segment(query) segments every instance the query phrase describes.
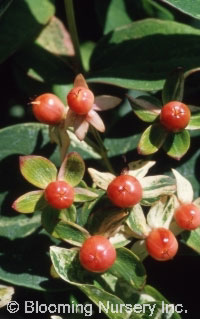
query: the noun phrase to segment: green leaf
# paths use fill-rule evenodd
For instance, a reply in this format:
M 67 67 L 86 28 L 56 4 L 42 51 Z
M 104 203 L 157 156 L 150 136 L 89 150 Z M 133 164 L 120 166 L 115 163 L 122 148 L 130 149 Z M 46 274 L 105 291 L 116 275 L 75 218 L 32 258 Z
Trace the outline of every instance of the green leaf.
M 110 1 L 109 5 L 98 1 L 96 1 L 96 6 L 98 18 L 103 27 L 104 34 L 106 34 L 112 30 L 122 25 L 128 24 L 132 22 L 132 20 L 128 13 L 126 9 L 126 5 L 125 1 L 123 0 L 114 0 Z M 130 3 L 130 0 L 126 1 L 126 2 Z
M 25 179 L 35 186 L 44 189 L 48 186 L 48 184 L 54 181 L 56 181 L 57 174 L 57 170 L 54 164 L 50 161 L 42 156 L 29 155 L 27 156 L 21 156 L 20 159 L 20 170 Z
M 85 172 L 85 165 L 83 160 L 80 155 L 76 152 L 71 152 L 73 153 L 69 153 L 65 158 L 60 168 L 58 175 L 58 180 L 63 180 L 70 184 L 71 186 L 75 186 L 79 184 L 83 177 Z
M 146 247 L 146 241 L 144 240 L 137 240 L 133 245 L 131 248 L 131 251 L 133 251 L 133 253 L 137 255 L 140 260 L 143 261 L 148 255 L 148 253 Z
M 0 230 L 1 236 L 13 241 L 14 240 L 18 238 L 24 238 L 32 234 L 35 230 L 41 226 L 41 218 L 40 214 L 35 213 L 32 217 L 28 217 L 25 215 L 21 215 L 13 217 L 7 217 L 1 216 L 0 221 Z
M 13 287 L 3 286 L 5 285 L 0 285 L 0 308 L 4 307 L 5 306 L 11 301 L 12 297 L 12 296 L 14 293 L 14 289 Z
M 56 271 L 62 279 L 73 285 L 77 286 L 81 290 L 87 295 L 89 299 L 93 301 L 97 306 L 101 305 L 101 311 L 106 313 L 110 319 L 122 319 L 120 318 L 128 319 L 129 315 L 125 312 L 123 308 L 121 313 L 114 313 L 108 308 L 109 303 L 113 305 L 113 307 L 119 306 L 125 303 L 121 299 L 109 293 L 101 288 L 95 286 L 89 281 L 83 278 L 86 273 L 81 266 L 78 259 L 78 254 L 77 250 L 71 250 L 63 248 L 52 246 L 50 249 L 50 256 Z M 100 307 L 99 310 L 100 313 Z
M 186 130 L 182 130 L 184 131 L 173 134 L 168 135 L 168 136 L 163 146 L 164 151 L 171 157 L 177 160 L 179 160 L 186 154 L 189 149 L 190 145 L 190 136 L 188 131 Z
M 54 230 L 57 235 L 63 240 L 73 245 L 75 245 L 79 247 L 81 247 L 84 241 L 90 236 L 86 229 L 85 229 L 78 225 L 69 221 L 67 222 L 66 222 L 61 221 L 57 223 L 55 228 Z
M 45 206 L 45 204 L 47 205 L 43 197 L 44 191 L 40 190 L 42 191 L 35 191 L 29 192 L 23 195 L 16 199 L 12 206 L 15 210 L 21 213 L 32 213 L 38 210 L 43 209 L 41 208 Z
M 165 79 L 169 72 L 179 66 L 183 67 L 186 71 L 199 66 L 199 60 L 200 56 L 198 47 L 200 31 L 187 25 L 171 21 L 164 21 L 156 19 L 144 19 L 116 29 L 108 34 L 99 42 L 94 51 L 91 60 L 91 71 L 89 80 L 94 82 L 107 83 L 127 88 L 143 90 L 146 91 L 162 89 Z M 159 42 L 159 51 L 157 46 Z
M 98 198 L 98 194 L 88 189 L 79 187 L 76 187 L 75 190 L 75 202 L 84 202 L 91 201 Z
M 161 0 L 164 2 L 187 14 L 193 17 L 193 18 L 200 19 L 200 0 L 191 1 L 189 0 L 183 0 L 185 1 L 179 0 Z
M 130 98 L 128 95 L 128 99 L 134 112 L 138 117 L 140 119 L 146 122 L 152 122 L 159 116 L 161 109 L 156 106 L 146 99 L 146 97 L 140 97 L 136 99 L 130 96 Z
M 100 198 L 99 196 L 98 198 L 90 202 L 85 202 L 78 211 L 77 219 L 77 223 L 81 226 L 83 226 L 87 223 L 89 215 L 90 215 L 93 210 L 93 209 Z
M 182 68 L 178 68 L 169 75 L 165 82 L 164 87 L 162 93 L 162 97 L 163 105 L 171 101 L 182 101 L 183 97 L 184 89 L 184 75 L 183 70 Z
M 154 17 L 157 18 L 164 20 L 174 20 L 174 18 L 173 13 L 169 12 L 171 11 L 167 9 L 163 6 L 153 0 L 142 0 L 143 5 L 146 12 L 148 16 Z
M 189 106 L 190 108 L 191 114 L 190 121 L 187 127 L 188 130 L 195 130 L 200 129 L 200 108 L 196 106 Z
M 53 15 L 55 11 L 54 2 L 53 0 L 45 0 L 41 2 L 40 0 L 25 0 L 23 1 L 13 1 L 11 5 L 4 15 L 1 17 L 0 24 L 1 31 L 0 38 L 1 47 L 0 48 L 0 63 L 1 63 L 18 50 L 25 42 L 30 41 L 35 38 L 42 28 L 48 21 Z
M 9 240 L 6 238 L 1 237 L 0 267 L 0 280 L 7 282 L 13 285 L 24 287 L 31 289 L 42 291 L 54 291 L 65 290 L 66 288 L 62 283 L 51 279 L 49 274 L 49 270 L 50 266 L 49 257 L 47 253 L 49 246 L 53 244 L 53 241 L 44 233 L 37 232 L 37 234 L 30 234 L 23 240 L 18 235 L 18 239 L 14 240 Z M 37 252 L 38 261 L 36 264 L 36 255 L 32 252 Z M 28 218 L 26 215 L 21 217 L 25 217 L 24 220 Z M 22 222 L 21 224 L 23 228 L 24 227 Z M 17 226 L 20 227 L 20 224 Z
M 145 269 L 143 265 L 136 255 L 130 251 L 130 250 L 123 247 L 124 248 L 121 248 L 117 249 L 117 258 L 114 264 L 109 271 L 112 274 L 118 278 L 127 282 L 132 286 L 137 289 L 141 289 L 144 286 L 146 278 L 146 274 Z
M 123 155 L 130 151 L 134 150 L 137 147 L 140 136 L 140 134 L 137 134 L 132 136 L 120 138 L 105 138 L 104 143 L 105 146 L 108 151 L 108 156 L 111 157 L 119 155 Z
M 55 230 L 56 226 L 59 221 L 59 213 L 61 213 L 61 217 L 63 215 L 63 211 L 64 210 L 60 211 L 48 205 L 49 206 L 45 207 L 42 211 L 41 220 L 42 225 L 47 232 L 56 238 L 58 238 L 59 237 Z
M 66 209 L 62 209 L 59 214 L 59 219 L 60 219 L 65 222 L 69 222 L 68 221 L 72 222 L 76 222 L 76 218 L 77 216 L 76 211 L 76 207 L 73 205 L 72 205 Z
M 149 228 L 147 225 L 145 216 L 143 212 L 142 207 L 138 204 L 132 208 L 128 217 L 126 221 L 127 224 L 134 234 L 133 237 L 140 238 L 145 238 L 148 234 L 150 229 Z
M 167 195 L 172 195 L 176 191 L 176 187 L 175 180 L 172 178 L 168 176 L 162 175 L 157 175 L 155 176 L 149 176 L 145 177 L 140 181 L 143 191 L 142 199 L 141 204 L 144 205 L 150 206 L 155 202 L 162 196 Z
M 90 67 L 90 58 L 94 49 L 96 44 L 95 43 L 95 42 L 88 41 L 83 43 L 82 43 L 80 47 L 81 53 L 84 69 L 87 71 L 89 71 Z
M 194 250 L 198 253 L 200 254 L 200 244 L 199 246 L 200 240 L 200 228 L 195 229 L 197 230 L 190 231 L 186 231 L 181 234 L 183 241 L 185 244 Z
M 149 126 L 143 133 L 140 139 L 138 146 L 138 153 L 142 155 L 149 155 L 154 153 L 158 151 L 163 144 L 166 138 L 168 133 L 167 132 L 161 125 L 157 124 L 152 124 L 154 125 Z
M 86 142 L 87 140 L 87 136 L 85 140 L 86 141 L 80 141 L 73 132 L 69 131 L 68 130 L 68 134 L 70 138 L 70 145 L 69 151 L 72 147 L 72 150 L 76 150 L 83 158 L 90 158 L 99 159 L 102 157 Z
M 174 215 L 175 207 L 175 200 L 173 196 L 168 197 L 166 196 L 164 197 L 162 197 L 156 204 L 151 207 L 147 215 L 147 220 L 148 224 L 152 229 L 156 228 L 163 227 L 168 229 L 170 225 Z
M 70 236 L 70 229 L 72 233 L 76 232 L 76 230 L 78 235 L 80 232 L 79 228 L 78 231 L 76 228 L 76 224 L 73 223 L 76 221 L 76 209 L 74 205 L 71 205 L 68 209 L 58 210 L 50 206 L 45 207 L 42 211 L 42 216 L 41 220 L 42 224 L 46 231 L 56 238 L 60 237 L 59 236 L 57 232 L 57 225 L 59 229 L 61 228 L 59 223 L 64 224 L 72 223 L 67 229 L 67 225 L 66 228 Z

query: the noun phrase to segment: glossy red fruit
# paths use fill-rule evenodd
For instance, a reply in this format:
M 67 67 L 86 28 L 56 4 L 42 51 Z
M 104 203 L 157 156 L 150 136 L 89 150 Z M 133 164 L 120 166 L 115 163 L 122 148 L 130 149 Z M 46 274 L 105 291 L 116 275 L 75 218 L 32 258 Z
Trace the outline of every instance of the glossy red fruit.
M 177 224 L 182 228 L 188 230 L 193 230 L 199 227 L 200 225 L 200 210 L 198 207 L 191 203 L 192 204 L 185 204 L 181 205 L 176 209 L 175 214 L 174 216 Z
M 171 101 L 162 107 L 160 118 L 161 124 L 168 130 L 173 132 L 177 132 L 181 131 L 189 124 L 190 118 L 190 110 L 187 105 L 184 104 L 178 101 Z
M 39 96 L 31 103 L 34 115 L 38 121 L 42 122 L 43 123 L 51 125 L 55 125 L 60 123 L 64 117 L 65 110 L 65 106 L 64 105 L 58 97 L 53 94 L 49 93 L 46 93 Z
M 62 209 L 70 207 L 73 203 L 74 199 L 74 188 L 64 181 L 56 181 L 50 183 L 45 190 L 45 197 L 49 204 L 53 207 L 57 209 Z
M 148 252 L 151 257 L 159 261 L 166 261 L 171 259 L 176 255 L 178 248 L 178 243 L 175 236 L 174 235 L 170 230 L 163 228 L 159 228 L 152 230 L 146 239 L 146 247 Z
M 78 114 L 83 115 L 87 114 L 91 109 L 94 103 L 94 96 L 91 90 L 88 89 L 84 87 L 79 86 L 72 89 L 67 96 L 67 103 L 71 110 Z
M 112 266 L 116 259 L 116 251 L 114 247 L 106 237 L 99 235 L 94 235 L 87 239 L 83 244 L 80 250 L 79 258 L 80 260 L 81 265 L 86 269 L 92 272 L 103 272 L 107 270 Z
M 141 200 L 142 196 L 142 188 L 139 182 L 135 177 L 128 175 L 121 175 L 117 177 L 109 184 L 107 191 L 108 196 L 111 201 L 115 205 L 122 208 L 126 208 L 131 207 L 135 205 Z

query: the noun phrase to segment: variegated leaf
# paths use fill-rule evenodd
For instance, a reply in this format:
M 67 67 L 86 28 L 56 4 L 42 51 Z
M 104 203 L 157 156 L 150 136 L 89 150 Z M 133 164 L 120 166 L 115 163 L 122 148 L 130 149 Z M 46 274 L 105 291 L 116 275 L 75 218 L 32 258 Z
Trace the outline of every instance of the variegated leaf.
M 76 152 L 70 152 L 65 158 L 60 168 L 58 175 L 58 180 L 63 180 L 70 184 L 71 186 L 75 186 L 79 184 L 83 177 L 85 172 L 85 164 L 81 156 Z
M 75 190 L 75 202 L 85 202 L 93 200 L 97 198 L 98 198 L 98 194 L 89 190 L 86 188 L 77 187 L 73 190 Z
M 155 176 L 147 176 L 140 180 L 141 185 L 143 190 L 143 194 L 141 204 L 148 206 L 151 206 L 154 202 L 158 201 L 161 196 L 167 195 L 171 195 L 176 191 L 176 187 L 174 179 L 168 176 L 162 175 L 157 175 Z
M 138 178 L 138 179 L 142 178 L 147 174 L 149 170 L 149 169 L 157 162 L 153 161 L 137 160 L 139 161 L 134 161 L 129 163 L 128 165 L 129 169 L 127 173 L 127 174 Z
M 4 307 L 5 306 L 11 301 L 12 297 L 12 296 L 14 293 L 14 288 L 9 286 L 0 285 L 0 308 Z
M 123 231 L 119 230 L 121 231 L 118 232 L 113 236 L 109 238 L 109 240 L 115 247 L 116 248 L 124 247 L 125 246 L 129 243 L 130 243 L 131 240 L 126 235 Z
M 88 168 L 88 171 L 95 185 L 104 190 L 107 190 L 108 186 L 112 181 L 115 177 L 113 174 L 105 172 L 100 172 L 92 168 Z
M 147 215 L 147 219 L 148 225 L 152 228 L 156 228 L 163 227 L 168 229 L 173 218 L 175 209 L 175 201 L 174 196 L 169 196 L 171 197 L 166 196 L 164 197 L 162 197 L 156 204 L 152 206 L 148 214 Z
M 131 252 L 132 250 L 140 259 L 142 262 L 148 255 L 148 253 L 146 248 L 146 244 L 145 240 L 137 240 L 133 245 L 131 248 Z
M 148 234 L 150 230 L 146 222 L 146 219 L 142 209 L 141 205 L 138 204 L 134 206 L 133 207 L 130 212 L 129 216 L 126 221 L 127 224 L 133 233 L 133 237 L 140 238 L 145 238 Z
M 99 159 L 102 157 L 94 150 L 95 149 L 84 141 L 80 141 L 73 132 L 69 131 L 68 130 L 68 134 L 70 138 L 70 143 L 73 148 L 74 149 L 78 149 L 79 152 L 83 152 L 85 157 L 83 158 L 88 158 Z
M 23 195 L 16 199 L 12 205 L 12 208 L 21 213 L 25 213 L 25 214 L 34 212 L 37 210 L 39 210 L 46 206 L 47 204 L 44 198 L 43 199 L 44 191 L 42 190 L 37 190 L 39 191 L 34 191 L 23 194 Z
M 138 98 L 136 99 L 131 96 L 127 96 L 127 97 L 136 116 L 142 120 L 146 122 L 152 122 L 159 116 L 161 109 L 156 106 L 158 105 L 155 105 L 147 100 L 143 98 Z
M 77 216 L 76 211 L 76 207 L 73 205 L 72 205 L 66 209 L 64 209 L 60 210 L 58 218 L 65 222 L 71 221 L 72 222 L 76 222 L 76 218 Z
M 87 230 L 77 224 L 73 223 L 69 221 L 67 222 L 59 221 L 56 225 L 54 230 L 57 235 L 63 240 L 71 244 L 76 246 L 81 247 L 83 243 L 90 235 Z
M 198 228 L 189 232 L 190 231 L 184 231 L 181 236 L 182 236 L 183 241 L 187 246 L 191 248 L 199 254 L 200 254 L 200 227 L 198 227 Z
M 41 156 L 30 155 L 26 156 L 21 156 L 20 159 L 20 169 L 22 174 L 25 178 L 28 181 L 35 186 L 44 189 L 48 186 L 48 184 L 56 180 L 57 174 L 57 170 L 54 164 L 46 158 L 45 158 Z
M 191 203 L 193 200 L 193 189 L 191 183 L 176 170 L 174 169 L 172 169 L 172 171 L 175 177 L 177 186 L 177 194 L 178 200 L 182 203 Z
M 191 113 L 190 121 L 187 127 L 186 128 L 186 129 L 191 130 L 195 130 L 200 129 L 200 107 L 191 105 L 189 105 L 189 106 Z
M 144 155 L 149 155 L 154 153 L 158 151 L 161 147 L 165 141 L 168 134 L 168 133 L 164 128 L 164 127 L 159 124 L 155 123 L 151 125 L 142 133 L 137 149 L 139 154 Z
M 71 284 L 76 286 L 83 292 L 87 295 L 90 300 L 91 300 L 98 306 L 100 301 L 106 308 L 108 301 L 115 307 L 120 307 L 120 305 L 125 303 L 121 299 L 114 295 L 106 291 L 99 287 L 94 286 L 90 281 L 84 281 L 83 278 L 87 274 L 81 266 L 78 260 L 78 250 L 67 249 L 59 247 L 52 246 L 50 249 L 50 256 L 56 271 L 62 279 Z M 113 313 L 109 309 L 107 314 L 110 319 L 122 319 L 120 318 L 128 319 L 129 315 L 124 311 L 121 313 Z

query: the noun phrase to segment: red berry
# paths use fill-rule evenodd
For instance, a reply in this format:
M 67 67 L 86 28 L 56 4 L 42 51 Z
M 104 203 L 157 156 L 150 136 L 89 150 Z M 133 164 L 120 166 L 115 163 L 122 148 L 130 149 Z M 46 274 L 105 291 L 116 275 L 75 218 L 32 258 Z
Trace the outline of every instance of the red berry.
M 57 209 L 62 209 L 67 208 L 72 205 L 72 204 L 74 200 L 74 191 L 73 187 L 68 184 L 64 181 L 56 181 L 50 183 L 45 190 L 45 197 L 49 204 L 53 207 Z
M 150 256 L 157 260 L 162 261 L 166 261 L 171 259 L 176 255 L 178 248 L 178 243 L 175 236 L 174 235 L 170 230 L 163 228 L 158 228 L 151 231 L 146 240 L 146 247 L 148 252 Z
M 181 228 L 189 230 L 193 230 L 200 226 L 200 209 L 196 206 L 193 204 L 183 204 L 178 207 L 175 212 L 175 218 L 176 222 Z
M 83 245 L 80 250 L 80 254 L 79 257 L 81 265 L 86 269 L 93 272 L 103 272 L 107 270 L 112 266 L 116 259 L 116 251 L 114 247 L 106 237 L 100 235 L 96 235 L 87 239 L 83 244 Z
M 135 205 L 141 200 L 142 196 L 142 188 L 139 182 L 136 178 L 129 175 L 121 175 L 117 177 L 109 184 L 107 191 L 108 196 L 112 203 L 117 206 L 122 208 L 126 208 L 131 207 Z
M 79 86 L 72 89 L 67 96 L 67 99 L 68 105 L 72 111 L 73 111 L 78 114 L 83 115 L 88 113 L 91 109 L 94 103 L 94 96 L 91 90 L 88 89 L 84 87 Z
M 190 120 L 190 110 L 187 105 L 184 104 L 178 101 L 172 101 L 163 106 L 161 112 L 160 116 L 160 120 L 163 126 L 168 130 L 174 132 L 178 132 L 183 130 L 188 124 Z
M 48 93 L 38 96 L 32 103 L 31 102 L 34 115 L 38 121 L 39 121 L 46 124 L 53 125 L 59 124 L 64 117 L 65 107 L 64 105 L 58 97 L 53 94 L 49 93 Z

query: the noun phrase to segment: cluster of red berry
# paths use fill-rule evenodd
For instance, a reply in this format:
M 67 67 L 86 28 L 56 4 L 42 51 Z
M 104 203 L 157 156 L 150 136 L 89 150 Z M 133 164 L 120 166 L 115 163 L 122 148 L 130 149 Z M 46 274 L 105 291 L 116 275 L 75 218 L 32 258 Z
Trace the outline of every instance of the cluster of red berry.
M 61 100 L 55 95 L 50 93 L 46 93 L 39 96 L 33 101 L 31 103 L 33 107 L 33 112 L 37 120 L 43 123 L 51 125 L 56 125 L 62 122 L 65 117 L 65 107 Z M 70 109 L 76 113 L 80 115 L 84 115 L 88 113 L 91 109 L 94 102 L 94 96 L 91 90 L 84 87 L 75 87 L 68 93 L 67 98 L 67 102 Z
M 114 247 L 105 236 L 94 235 L 86 240 L 80 250 L 80 261 L 82 266 L 86 269 L 93 272 L 101 272 L 105 271 L 111 267 L 115 261 L 116 257 L 116 251 Z M 135 177 L 127 175 L 120 175 L 113 180 L 109 185 L 107 191 L 107 195 L 113 204 L 121 208 L 129 208 L 139 203 L 142 197 L 142 188 L 139 182 Z M 163 228 L 152 229 L 146 239 L 146 247 L 149 254 L 154 258 L 161 261 L 168 260 L 174 257 L 178 248 L 178 243 L 176 238 L 170 230 Z M 55 95 L 47 93 L 39 96 L 32 102 L 34 115 L 40 122 L 52 125 L 56 125 L 60 123 L 64 120 L 66 114 L 64 104 Z M 172 101 L 163 106 L 160 115 L 160 123 L 168 130 L 174 132 L 178 132 L 184 129 L 188 125 L 190 118 L 190 110 L 185 104 L 176 101 Z M 45 196 L 50 205 L 58 209 L 68 208 L 74 202 L 74 189 L 64 181 L 57 181 L 49 184 L 45 191 Z M 85 115 L 90 111 L 94 102 L 94 96 L 91 90 L 84 87 L 76 87 L 71 90 L 67 96 L 67 104 L 72 111 L 80 115 Z M 175 212 L 174 217 L 177 223 L 181 228 L 191 230 L 200 226 L 200 210 L 193 204 L 183 204 Z
M 149 253 L 154 259 L 158 260 L 163 261 L 171 259 L 176 255 L 178 248 L 178 243 L 176 238 L 173 233 L 169 230 L 164 228 L 158 228 L 151 231 L 146 240 L 146 246 Z M 200 226 L 200 209 L 196 205 L 192 204 L 182 204 L 175 210 L 174 217 L 177 224 L 180 228 L 187 230 L 194 230 Z

